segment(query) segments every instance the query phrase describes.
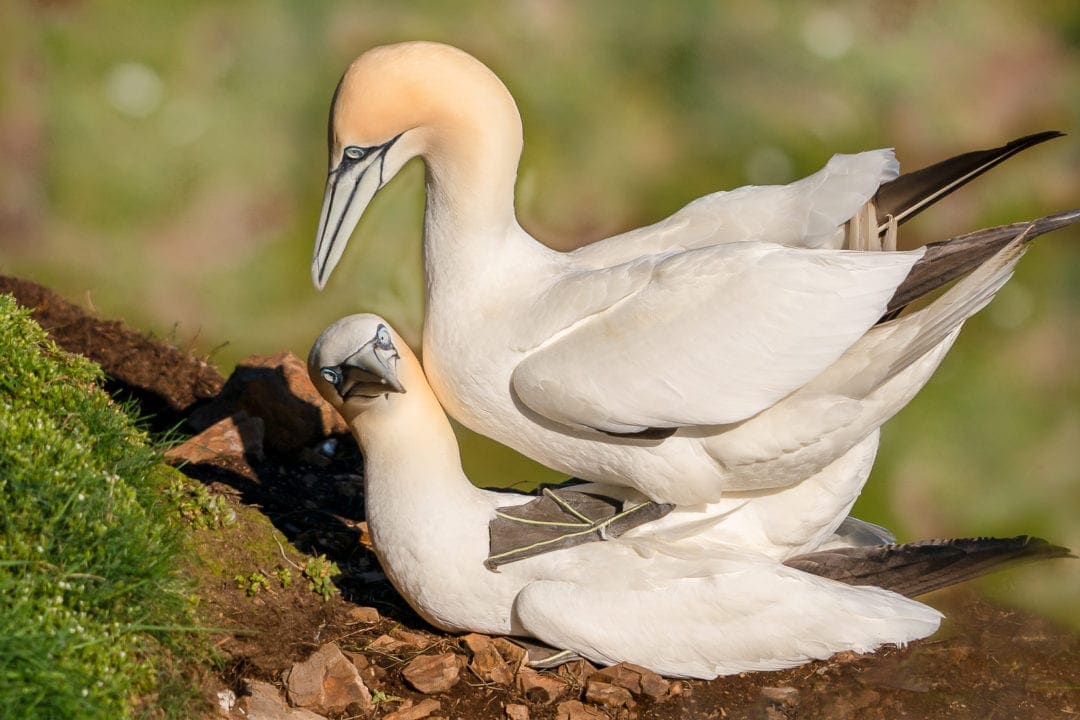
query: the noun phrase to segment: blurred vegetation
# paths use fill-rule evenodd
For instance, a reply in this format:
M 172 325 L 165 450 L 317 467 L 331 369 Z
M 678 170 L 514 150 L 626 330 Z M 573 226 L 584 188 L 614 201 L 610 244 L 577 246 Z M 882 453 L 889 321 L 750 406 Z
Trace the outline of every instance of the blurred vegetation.
M 349 312 L 377 310 L 415 341 L 419 336 L 423 284 L 419 265 L 423 170 L 415 163 L 378 196 L 326 292 L 317 294 L 307 272 L 326 170 L 325 124 L 331 91 L 348 61 L 372 45 L 419 37 L 462 46 L 486 62 L 505 80 L 521 106 L 527 142 L 517 189 L 522 222 L 542 240 L 566 248 L 654 221 L 703 193 L 749 183 L 785 182 L 815 170 L 833 153 L 894 145 L 906 169 L 1043 129 L 1076 130 L 1080 116 L 1080 6 L 1072 0 L 812 2 L 746 0 L 680 3 L 532 1 L 383 3 L 364 0 L 148 3 L 14 0 L 0 7 L 0 270 L 44 282 L 76 300 L 208 354 L 225 370 L 241 356 L 288 347 L 302 355 L 324 325 Z M 880 460 L 857 512 L 911 537 L 1032 532 L 1080 548 L 1078 313 L 1080 302 L 1080 233 L 1071 229 L 1042 239 L 994 304 L 971 322 L 934 381 L 886 430 Z M 982 226 L 1080 206 L 1080 144 L 1075 135 L 1028 152 L 905 227 L 904 243 L 916 245 Z M 1008 602 L 1033 604 L 1079 625 L 1080 573 L 1076 562 L 1008 574 L 997 590 Z M 463 432 L 468 470 L 479 482 L 511 484 L 549 476 L 510 453 Z

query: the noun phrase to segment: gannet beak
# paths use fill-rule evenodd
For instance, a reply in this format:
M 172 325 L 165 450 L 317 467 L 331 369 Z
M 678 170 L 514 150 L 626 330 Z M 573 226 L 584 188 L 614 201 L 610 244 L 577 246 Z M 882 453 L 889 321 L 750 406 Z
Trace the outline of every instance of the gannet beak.
M 385 182 L 384 170 L 387 153 L 400 136 L 399 135 L 388 142 L 378 146 L 363 148 L 356 146 L 345 147 L 339 165 L 330 171 L 321 212 L 312 264 L 312 279 L 316 288 L 321 290 L 340 258 L 357 223 L 373 197 Z
M 380 325 L 376 336 L 364 344 L 337 366 L 321 368 L 321 373 L 323 378 L 334 387 L 342 401 L 355 396 L 376 397 L 390 392 L 405 393 L 405 389 L 398 379 L 396 369 L 399 354 L 385 326 Z
M 344 384 L 348 384 L 351 377 L 353 386 L 360 383 L 370 383 L 373 376 L 378 384 L 383 387 L 384 392 L 404 393 L 405 389 L 397 378 L 396 369 L 396 360 L 398 356 L 395 349 L 390 353 L 381 353 L 375 344 L 369 344 L 348 358 L 342 366 L 348 371 Z

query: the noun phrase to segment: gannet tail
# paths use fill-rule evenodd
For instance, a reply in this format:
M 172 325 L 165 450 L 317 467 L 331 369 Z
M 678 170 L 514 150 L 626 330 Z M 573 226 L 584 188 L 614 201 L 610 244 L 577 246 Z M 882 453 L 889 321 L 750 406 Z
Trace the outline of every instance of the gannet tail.
M 1075 556 L 1066 548 L 1054 545 L 1040 538 L 1023 535 L 1011 538 L 968 538 L 929 540 L 903 544 L 840 548 L 804 554 L 787 560 L 784 564 L 803 571 L 853 585 L 870 585 L 883 588 L 909 597 L 913 597 L 966 581 L 1013 564 L 1032 561 Z
M 999 251 L 1012 240 L 1023 232 L 1025 243 L 1040 235 L 1080 221 L 1080 208 L 1046 216 L 1027 222 L 1020 222 L 981 230 L 940 242 L 926 245 L 926 252 L 915 264 L 907 277 L 899 286 L 888 304 L 888 310 L 882 321 L 889 320 L 910 303 L 971 271 Z

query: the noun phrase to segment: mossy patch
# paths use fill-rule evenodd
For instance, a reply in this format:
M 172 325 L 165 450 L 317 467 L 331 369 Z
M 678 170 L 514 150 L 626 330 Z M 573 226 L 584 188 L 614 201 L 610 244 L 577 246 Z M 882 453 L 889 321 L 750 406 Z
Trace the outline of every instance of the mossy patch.
M 0 717 L 118 718 L 130 714 L 142 696 L 155 694 L 166 654 L 181 649 L 190 622 L 188 597 L 175 567 L 183 525 L 163 494 L 169 475 L 158 463 L 159 455 L 133 420 L 102 391 L 103 374 L 90 360 L 61 351 L 8 295 L 0 296 L 0 525 L 0 697 Z

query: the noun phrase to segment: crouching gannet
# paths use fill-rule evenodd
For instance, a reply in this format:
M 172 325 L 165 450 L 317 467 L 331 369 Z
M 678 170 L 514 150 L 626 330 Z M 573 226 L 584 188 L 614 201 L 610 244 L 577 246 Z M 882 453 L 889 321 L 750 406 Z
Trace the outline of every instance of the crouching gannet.
M 410 158 L 421 156 L 427 167 L 424 255 L 427 299 L 423 338 L 425 367 L 431 386 L 448 413 L 468 427 L 561 472 L 591 481 L 631 486 L 659 503 L 714 503 L 729 492 L 791 486 L 875 442 L 877 428 L 907 403 L 929 378 L 967 317 L 987 302 L 1013 266 L 1001 266 L 947 302 L 880 325 L 908 302 L 971 270 L 1023 232 L 1027 238 L 1078 220 L 1078 212 L 971 234 L 942 246 L 893 253 L 897 224 L 1009 156 L 1060 133 L 1039 133 L 991 150 L 968 153 L 902 177 L 891 149 L 835 156 L 817 173 L 789 185 L 745 188 L 707 195 L 660 222 L 565 253 L 548 249 L 519 226 L 514 211 L 514 184 L 522 143 L 522 124 L 512 96 L 494 74 L 467 53 L 444 45 L 417 41 L 372 49 L 351 64 L 334 93 L 329 126 L 329 174 L 312 267 L 313 282 L 321 289 L 336 265 L 359 218 L 374 195 Z
M 365 506 L 370 535 L 384 571 L 401 594 L 422 617 L 440 629 L 533 637 L 555 648 L 607 665 L 627 660 L 666 675 L 705 678 L 744 671 L 780 669 L 845 650 L 867 651 L 887 643 L 902 643 L 934 633 L 942 616 L 934 609 L 873 583 L 922 592 L 1008 558 L 1059 556 L 1068 552 L 1034 539 L 956 541 L 907 546 L 843 547 L 793 558 L 788 566 L 751 550 L 694 536 L 672 542 L 650 532 L 648 522 L 611 539 L 533 555 L 488 569 L 495 523 L 536 502 L 533 496 L 481 490 L 470 483 L 462 471 L 455 436 L 414 355 L 383 319 L 373 315 L 352 315 L 333 324 L 316 341 L 309 358 L 309 371 L 320 392 L 346 418 L 363 451 Z M 599 486 L 587 485 L 587 493 L 565 493 L 570 516 L 603 499 Z M 962 572 L 944 572 L 940 565 L 953 565 Z

